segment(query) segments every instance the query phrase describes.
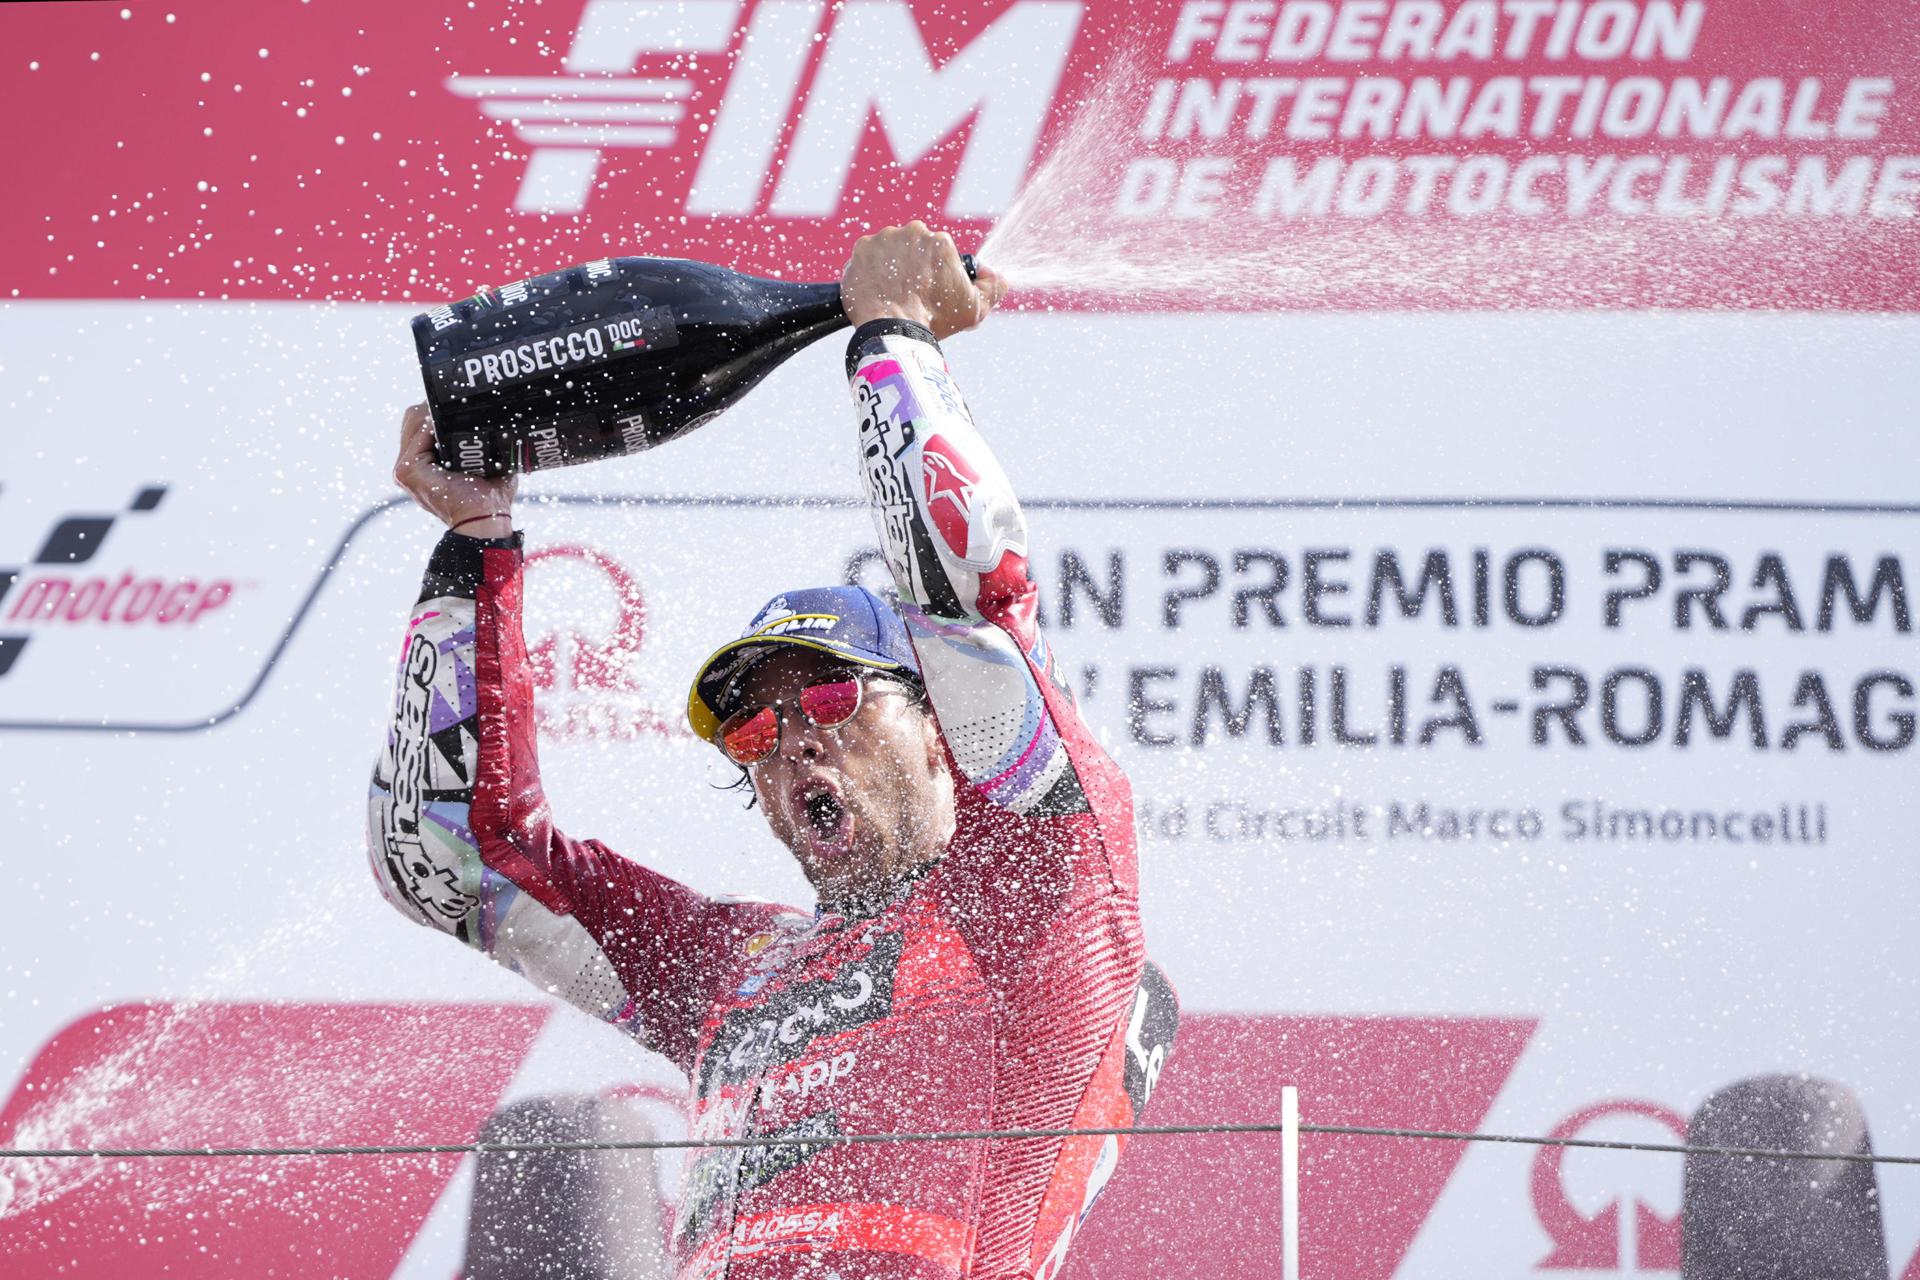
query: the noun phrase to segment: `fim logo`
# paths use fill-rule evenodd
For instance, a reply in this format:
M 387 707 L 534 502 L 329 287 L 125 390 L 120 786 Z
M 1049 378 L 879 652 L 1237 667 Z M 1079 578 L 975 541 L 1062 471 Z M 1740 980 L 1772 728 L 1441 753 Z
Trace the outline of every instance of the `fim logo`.
M 586 626 L 548 630 L 529 643 L 528 656 L 535 688 L 535 720 L 539 733 L 548 739 L 601 740 L 693 737 L 681 716 L 667 717 L 645 703 L 636 672 L 647 631 L 647 608 L 639 583 L 625 566 L 596 549 L 564 544 L 528 555 L 525 562 L 530 595 L 545 580 L 550 591 L 557 575 L 570 607 L 562 612 L 576 616 L 575 601 L 612 596 L 612 605 Z M 573 566 L 573 573 L 562 576 L 564 566 Z
M 141 488 L 124 513 L 68 515 L 55 523 L 27 568 L 0 568 L 0 670 L 0 679 L 10 674 L 37 631 L 85 626 L 126 627 L 194 626 L 226 605 L 236 590 L 233 580 L 149 577 L 132 570 L 103 574 L 67 568 L 92 563 L 116 525 L 126 516 L 144 516 L 157 510 L 168 491 L 162 484 Z
M 1073 0 L 1017 0 L 936 69 L 913 9 L 903 0 L 587 0 L 559 75 L 452 75 L 448 91 L 475 100 L 485 118 L 507 124 L 532 152 L 513 207 L 520 212 L 581 213 L 595 187 L 602 155 L 613 149 L 661 152 L 654 175 L 694 173 L 678 211 L 693 216 L 818 218 L 833 215 L 846 189 L 870 121 L 877 122 L 900 165 L 913 165 L 963 128 L 969 131 L 944 211 L 949 217 L 991 219 L 1006 211 L 1023 181 L 1050 113 L 1083 12 Z M 699 124 L 689 123 L 695 98 L 719 102 Z

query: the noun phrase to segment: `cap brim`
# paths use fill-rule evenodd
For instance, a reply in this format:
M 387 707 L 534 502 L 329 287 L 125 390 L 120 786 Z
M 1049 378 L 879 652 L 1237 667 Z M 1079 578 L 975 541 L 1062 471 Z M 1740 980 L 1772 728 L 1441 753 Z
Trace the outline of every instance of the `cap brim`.
M 854 664 L 885 671 L 912 671 L 906 665 L 851 646 L 837 645 L 798 635 L 750 635 L 730 642 L 713 652 L 703 663 L 689 691 L 687 709 L 688 722 L 698 736 L 711 743 L 716 740 L 722 720 L 719 698 L 728 686 L 769 653 L 782 648 L 802 648 L 824 653 Z

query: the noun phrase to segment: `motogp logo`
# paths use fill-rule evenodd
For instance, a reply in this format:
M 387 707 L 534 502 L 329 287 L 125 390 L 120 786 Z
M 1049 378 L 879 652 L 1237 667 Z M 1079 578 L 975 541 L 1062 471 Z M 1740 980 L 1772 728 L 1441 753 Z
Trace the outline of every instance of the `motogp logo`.
M 142 486 L 123 511 L 66 515 L 51 526 L 28 565 L 0 570 L 0 674 L 7 677 L 38 632 L 65 632 L 77 628 L 146 631 L 195 628 L 226 607 L 240 585 L 227 575 L 180 576 L 112 565 L 103 568 L 99 558 L 112 531 L 127 522 L 141 523 L 159 509 L 169 490 L 164 484 Z

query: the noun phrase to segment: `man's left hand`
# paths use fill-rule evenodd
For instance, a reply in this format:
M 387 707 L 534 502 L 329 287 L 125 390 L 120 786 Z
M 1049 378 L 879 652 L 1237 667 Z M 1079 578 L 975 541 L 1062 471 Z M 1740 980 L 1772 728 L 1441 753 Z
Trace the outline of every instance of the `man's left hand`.
M 845 312 L 855 326 L 877 318 L 907 319 L 930 329 L 938 340 L 979 325 L 1007 290 L 1007 281 L 988 266 L 976 263 L 978 280 L 969 280 L 951 235 L 933 231 L 918 220 L 859 239 L 842 278 L 842 299 Z

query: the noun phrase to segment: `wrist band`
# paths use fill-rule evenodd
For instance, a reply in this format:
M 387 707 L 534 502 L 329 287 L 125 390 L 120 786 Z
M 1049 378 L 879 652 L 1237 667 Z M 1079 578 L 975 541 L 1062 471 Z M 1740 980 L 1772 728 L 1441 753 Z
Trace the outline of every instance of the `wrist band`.
M 449 526 L 450 531 L 456 531 L 464 525 L 497 517 L 510 517 L 510 512 L 496 512 L 468 518 Z

